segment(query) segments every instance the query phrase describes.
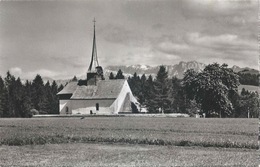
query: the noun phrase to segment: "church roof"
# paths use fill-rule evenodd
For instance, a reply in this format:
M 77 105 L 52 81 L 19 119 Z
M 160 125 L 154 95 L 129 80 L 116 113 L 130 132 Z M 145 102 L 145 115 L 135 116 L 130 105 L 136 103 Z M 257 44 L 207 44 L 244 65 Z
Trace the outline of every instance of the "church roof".
M 78 82 L 76 81 L 71 81 L 66 85 L 65 86 L 58 94 L 58 95 L 63 94 L 73 94 L 75 90 L 76 90 L 78 85 L 77 86 Z
M 117 79 L 113 80 L 101 80 L 97 82 L 97 85 L 93 85 L 85 86 L 86 85 L 78 86 L 77 84 L 75 89 L 74 84 L 68 84 L 64 89 L 68 86 L 69 86 L 68 90 L 72 90 L 74 89 L 71 99 L 109 99 L 113 98 L 113 99 L 117 98 L 122 89 L 123 86 L 126 80 L 122 79 Z M 62 91 L 57 94 L 65 94 L 62 89 Z

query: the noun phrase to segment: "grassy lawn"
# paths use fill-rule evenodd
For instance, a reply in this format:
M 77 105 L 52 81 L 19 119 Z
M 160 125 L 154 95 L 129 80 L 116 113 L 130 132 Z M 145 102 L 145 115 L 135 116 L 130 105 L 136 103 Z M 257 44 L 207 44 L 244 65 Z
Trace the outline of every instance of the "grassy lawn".
M 188 146 L 220 147 L 243 148 L 248 148 L 257 149 L 258 145 L 257 141 L 258 133 L 258 119 L 206 119 L 184 118 L 169 118 L 125 117 L 86 117 L 85 119 L 75 118 L 51 118 L 45 119 L 41 118 L 25 119 L 1 119 L 0 124 L 0 144 L 9 145 L 43 144 L 50 143 L 87 142 L 108 142 L 119 143 L 146 144 L 165 145 Z
M 19 165 L 24 161 L 28 161 L 27 166 L 34 165 L 37 163 L 44 165 L 53 164 L 64 166 L 102 166 L 108 165 L 117 166 L 130 165 L 149 166 L 154 164 L 168 166 L 173 163 L 176 166 L 191 166 L 212 165 L 216 164 L 221 166 L 230 165 L 243 165 L 254 166 L 258 164 L 257 159 L 258 137 L 258 119 L 217 119 L 175 118 L 143 117 L 87 117 L 81 120 L 78 116 L 73 118 L 57 118 L 5 119 L 0 119 L 0 150 L 6 154 L 0 154 L 0 166 L 9 165 Z M 14 157 L 14 161 L 10 161 L 10 157 Z
M 153 166 L 197 166 L 235 166 L 239 167 L 245 166 L 256 167 L 258 163 L 257 160 L 257 153 L 255 150 L 241 149 L 221 148 L 187 147 L 166 146 L 144 145 L 122 144 L 107 144 L 71 143 L 69 144 L 54 144 L 38 145 L 16 146 L 1 146 L 0 149 L 4 154 L 0 154 L 0 166 L 69 166 L 73 167 L 76 166 L 89 166 L 93 167 L 98 166 L 102 167 L 111 166 L 129 167 L 138 166 L 150 167 Z

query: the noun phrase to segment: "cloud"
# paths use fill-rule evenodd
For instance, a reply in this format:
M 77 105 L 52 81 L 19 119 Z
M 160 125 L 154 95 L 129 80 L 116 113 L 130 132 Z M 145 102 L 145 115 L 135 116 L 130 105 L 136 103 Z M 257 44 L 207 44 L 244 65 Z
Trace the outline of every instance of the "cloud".
M 89 64 L 92 46 L 93 30 L 93 17 L 97 18 L 96 31 L 99 65 L 144 64 L 152 65 L 165 64 L 173 64 L 183 61 L 197 60 L 207 64 L 213 61 L 237 63 L 244 66 L 258 65 L 255 58 L 258 54 L 257 37 L 257 17 L 258 5 L 256 0 L 182 0 L 175 1 L 171 0 L 163 1 L 129 1 L 125 2 L 117 1 L 95 1 L 65 2 L 52 2 L 22 3 L 8 2 L 0 7 L 4 17 L 1 23 L 0 37 L 0 74 L 4 75 L 9 68 L 18 75 L 34 78 L 37 73 L 57 78 L 62 78 L 62 76 L 71 77 L 80 73 L 85 73 Z
M 214 47 L 214 44 L 229 44 L 234 43 L 237 39 L 238 38 L 237 35 L 229 34 L 224 34 L 216 36 L 203 35 L 197 32 L 193 33 L 188 34 L 188 42 L 199 45 L 209 47 L 209 46 Z
M 192 45 L 196 45 L 202 47 L 219 50 L 233 50 L 237 51 L 242 50 L 256 50 L 256 43 L 253 42 L 255 41 L 251 41 L 244 39 L 239 38 L 239 36 L 234 34 L 223 34 L 215 36 L 209 35 L 203 35 L 199 33 L 195 32 L 197 33 L 191 33 L 187 35 L 187 42 Z
M 223 34 L 215 35 L 205 34 L 197 32 L 192 32 L 186 34 L 181 37 L 176 36 L 163 36 L 157 39 L 152 39 L 156 42 L 153 43 L 153 54 L 159 55 L 165 59 L 177 63 L 177 61 L 188 61 L 195 60 L 203 62 L 207 64 L 215 62 L 224 63 L 232 63 L 229 65 L 235 65 L 234 61 L 239 65 L 246 66 L 242 64 L 252 64 L 253 67 L 256 68 L 257 55 L 258 51 L 257 44 L 254 40 L 247 39 L 235 34 Z
M 241 15 L 243 12 L 248 11 L 253 9 L 258 6 L 256 5 L 258 4 L 257 0 L 185 0 L 183 1 L 184 5 L 182 6 L 184 10 L 188 11 L 186 16 L 193 17 L 212 17 L 212 15 L 216 15 L 221 16 L 236 14 L 234 13 Z M 193 14 L 195 15 L 190 15 Z
M 118 44 L 126 45 L 129 46 L 129 45 L 134 46 L 142 46 L 144 43 L 144 38 L 143 34 L 140 33 L 142 32 L 137 32 L 132 30 L 128 30 L 128 29 L 122 26 L 117 26 L 109 24 L 105 27 L 107 28 L 101 31 L 104 33 L 104 38 L 106 41 Z
M 16 77 L 19 77 L 22 73 L 22 69 L 18 67 L 14 67 L 9 69 L 10 73 Z
M 34 79 L 37 74 L 38 74 L 42 77 L 48 77 L 54 79 L 58 79 L 70 76 L 71 77 L 68 73 L 64 71 L 60 72 L 50 70 L 46 69 L 41 69 L 33 71 L 26 72 L 24 71 L 19 67 L 14 67 L 9 69 L 10 73 L 16 77 L 19 77 L 23 79 L 27 79 L 31 80 Z
M 154 30 L 158 30 L 162 29 L 163 25 L 164 24 L 158 23 L 157 24 L 153 24 L 152 27 Z
M 173 54 L 183 52 L 185 50 L 189 49 L 189 46 L 187 44 L 179 43 L 175 43 L 168 41 L 167 42 L 163 42 L 158 44 L 157 49 L 162 52 L 169 54 Z

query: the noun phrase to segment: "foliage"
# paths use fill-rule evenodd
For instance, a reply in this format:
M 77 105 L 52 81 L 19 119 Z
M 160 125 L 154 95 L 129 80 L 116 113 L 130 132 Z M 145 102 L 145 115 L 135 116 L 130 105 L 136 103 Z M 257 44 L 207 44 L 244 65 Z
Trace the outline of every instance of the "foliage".
M 241 97 L 240 95 L 236 101 L 235 110 L 234 117 L 251 118 L 258 118 L 259 116 L 259 103 L 260 105 L 259 94 L 256 92 L 251 92 L 247 91 L 243 88 L 241 92 Z
M 125 79 L 125 78 L 121 69 L 120 68 L 116 75 L 115 79 Z
M 78 81 L 77 77 L 75 76 L 74 76 L 71 81 Z
M 167 72 L 165 67 L 164 66 L 160 66 L 160 68 L 157 74 L 156 78 L 154 82 L 154 86 L 153 99 L 151 99 L 152 102 L 150 108 L 152 107 L 158 112 L 166 113 L 171 112 L 170 103 L 170 86 L 169 88 L 170 82 L 168 78 L 168 72 Z
M 240 85 L 241 84 L 244 85 L 250 85 L 259 86 L 259 80 L 260 74 L 255 74 L 245 73 L 242 71 L 243 72 L 238 72 Z
M 109 76 L 110 81 L 111 80 L 116 78 L 115 77 L 113 73 L 111 72 Z
M 131 108 L 133 113 L 138 113 L 139 112 L 137 107 L 132 101 L 131 104 Z
M 186 93 L 183 87 L 182 86 L 181 82 L 182 80 L 175 77 L 173 77 L 171 81 L 171 107 L 173 111 L 173 112 L 182 113 L 186 113 L 190 115 L 194 115 L 195 112 L 199 109 L 198 106 L 195 101 L 192 101 L 190 100 L 186 97 Z
M 202 72 L 196 72 L 192 70 L 188 70 L 185 74 L 183 81 L 183 84 L 188 98 L 195 99 L 198 104 L 200 104 L 201 108 L 206 114 L 206 116 L 210 117 L 214 116 L 225 117 L 230 116 L 234 108 L 230 98 L 237 93 L 237 88 L 239 84 L 238 80 L 238 76 L 234 73 L 232 69 L 228 68 L 226 64 L 220 65 L 215 63 L 207 66 L 205 68 Z
M 50 85 L 49 81 L 44 85 L 43 81 L 40 75 L 36 76 L 32 83 L 27 80 L 23 85 L 19 77 L 16 79 L 10 72 L 7 72 L 7 76 L 3 80 L 0 76 L 0 117 L 32 117 L 31 109 L 36 109 L 40 111 L 40 113 L 53 114 L 59 114 L 59 103 L 58 98 L 56 95 L 60 89 L 63 89 L 63 85 L 60 85 L 59 89 L 55 81 L 54 81 Z
M 3 79 L 2 78 L 1 76 L 0 78 L 0 117 L 4 117 L 2 116 L 7 115 L 6 112 L 8 110 L 7 106 L 8 108 L 8 102 L 6 98 L 7 96 L 7 90 Z

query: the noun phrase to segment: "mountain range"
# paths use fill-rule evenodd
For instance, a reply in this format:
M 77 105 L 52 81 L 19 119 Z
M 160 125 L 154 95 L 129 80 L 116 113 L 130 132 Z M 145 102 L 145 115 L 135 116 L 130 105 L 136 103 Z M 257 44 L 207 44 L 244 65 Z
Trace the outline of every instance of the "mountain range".
M 140 76 L 144 74 L 147 76 L 152 75 L 154 79 L 155 75 L 156 76 L 160 66 L 139 65 L 123 65 L 119 66 L 108 66 L 104 68 L 104 75 L 107 80 L 111 72 L 115 75 L 116 75 L 119 69 L 121 69 L 125 77 L 133 76 L 135 72 Z M 173 65 L 163 65 L 165 66 L 167 71 L 170 78 L 172 77 L 183 78 L 185 72 L 189 69 L 193 69 L 198 72 L 203 70 L 205 68 L 206 64 L 195 61 L 184 62 L 182 61 L 177 64 Z M 238 66 L 234 66 L 230 68 L 232 68 L 234 72 L 248 73 L 253 74 L 257 74 L 260 72 L 257 70 L 246 67 L 242 68 Z M 73 76 L 72 75 L 71 79 L 57 80 L 56 81 L 58 85 L 61 84 L 65 84 L 71 80 Z M 51 83 L 54 79 L 47 77 L 43 77 L 43 81 L 46 82 L 49 80 Z M 77 76 L 78 79 L 85 79 L 85 75 L 83 76 Z
M 122 70 L 124 75 L 128 77 L 129 76 L 131 76 L 136 72 L 139 76 L 143 74 L 149 75 L 153 75 L 151 76 L 155 77 L 160 67 L 161 66 L 156 66 L 154 67 L 146 65 L 133 65 L 129 66 L 107 66 L 104 71 L 105 75 L 106 76 L 110 76 L 108 75 L 112 72 L 115 76 L 117 72 L 120 68 Z M 170 65 L 165 65 L 167 71 L 170 78 L 175 76 L 176 77 L 180 79 L 182 79 L 184 75 L 185 72 L 189 69 L 193 69 L 197 72 L 202 71 L 205 67 L 207 65 L 196 61 L 194 61 L 184 62 L 182 61 L 178 63 L 180 64 Z M 234 72 L 238 73 L 239 72 L 244 73 L 257 74 L 260 72 L 257 70 L 253 69 L 246 67 L 247 68 L 242 68 L 238 66 L 234 66 L 230 68 L 232 68 Z

